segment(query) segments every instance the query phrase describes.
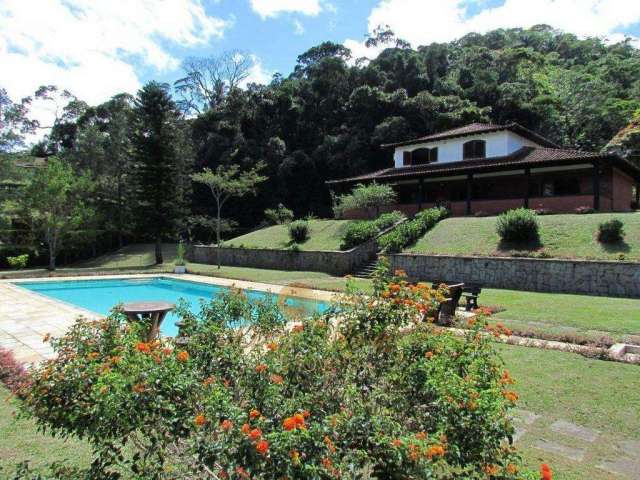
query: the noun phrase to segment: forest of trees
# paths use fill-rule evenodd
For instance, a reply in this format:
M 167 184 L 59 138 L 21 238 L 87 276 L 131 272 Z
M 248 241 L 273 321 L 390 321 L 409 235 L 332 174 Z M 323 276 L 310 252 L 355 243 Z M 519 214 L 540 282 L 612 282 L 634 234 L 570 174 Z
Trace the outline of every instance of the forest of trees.
M 608 44 L 596 38 L 581 39 L 544 25 L 526 29 L 499 29 L 483 35 L 470 33 L 457 41 L 414 48 L 384 29 L 367 41 L 391 46 L 373 60 L 355 59 L 344 45 L 325 42 L 299 55 L 295 69 L 288 77 L 276 74 L 270 84 L 241 87 L 249 72 L 245 57 L 232 53 L 210 58 L 191 58 L 183 61 L 184 76 L 172 86 L 153 85 L 164 92 L 165 108 L 171 112 L 171 151 L 165 153 L 175 164 L 165 172 L 174 176 L 176 225 L 165 225 L 167 239 L 179 236 L 193 240 L 210 240 L 214 227 L 215 205 L 206 186 L 189 182 L 192 173 L 227 165 L 239 165 L 242 171 L 264 165 L 260 173 L 267 177 L 256 194 L 225 206 L 226 226 L 235 225 L 238 230 L 254 227 L 266 208 L 283 203 L 297 215 L 331 216 L 331 199 L 324 181 L 391 166 L 392 152 L 380 149 L 379 145 L 424 135 L 475 121 L 502 123 L 515 121 L 568 148 L 599 150 L 640 111 L 640 51 L 627 42 Z M 124 93 L 94 107 L 52 87 L 42 87 L 35 97 L 53 101 L 64 98 L 64 104 L 47 138 L 33 148 L 32 155 L 63 158 L 78 172 L 86 172 L 95 184 L 91 199 L 93 211 L 91 231 L 116 242 L 147 240 L 149 218 L 139 211 L 141 156 L 142 106 L 144 89 L 135 97 Z M 0 138 L 0 150 L 14 157 L 20 148 L 21 134 L 39 127 L 28 120 L 29 101 L 13 104 L 0 88 L 0 107 L 5 116 Z M 2 176 L 7 177 L 10 168 L 3 168 Z

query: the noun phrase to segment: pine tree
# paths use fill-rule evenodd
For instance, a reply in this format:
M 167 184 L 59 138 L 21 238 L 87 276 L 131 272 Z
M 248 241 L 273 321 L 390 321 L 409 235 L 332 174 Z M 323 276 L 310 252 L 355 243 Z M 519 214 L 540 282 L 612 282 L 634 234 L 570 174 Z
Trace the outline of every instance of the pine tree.
M 181 137 L 184 129 L 180 128 L 180 114 L 168 91 L 168 85 L 150 81 L 138 92 L 134 108 L 135 130 L 133 141 L 135 164 L 134 172 L 136 193 L 136 209 L 137 225 L 143 235 L 153 238 L 155 245 L 156 264 L 163 263 L 161 246 L 163 238 L 174 236 L 181 216 L 185 214 L 186 201 L 183 177 L 190 174 L 187 170 L 189 163 L 183 156 L 189 154 L 179 150 L 179 145 L 183 144 Z

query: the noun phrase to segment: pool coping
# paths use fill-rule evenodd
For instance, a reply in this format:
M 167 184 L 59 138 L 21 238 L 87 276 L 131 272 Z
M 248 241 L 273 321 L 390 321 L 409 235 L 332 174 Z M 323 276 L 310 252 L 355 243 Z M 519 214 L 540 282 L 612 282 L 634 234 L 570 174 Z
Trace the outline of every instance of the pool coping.
M 0 279 L 0 292 L 4 291 L 9 301 L 0 303 L 0 313 L 5 317 L 0 319 L 0 347 L 11 350 L 18 361 L 26 363 L 38 363 L 55 355 L 49 344 L 43 343 L 42 338 L 49 334 L 56 336 L 63 335 L 78 317 L 93 318 L 102 318 L 104 315 L 23 287 L 19 284 L 30 283 L 96 281 L 126 279 L 150 279 L 163 278 L 193 283 L 269 293 L 319 301 L 328 302 L 337 298 L 341 293 L 313 289 L 292 285 L 282 285 L 189 274 L 155 273 L 151 274 L 134 274 L 92 275 L 65 277 L 26 277 L 18 279 Z

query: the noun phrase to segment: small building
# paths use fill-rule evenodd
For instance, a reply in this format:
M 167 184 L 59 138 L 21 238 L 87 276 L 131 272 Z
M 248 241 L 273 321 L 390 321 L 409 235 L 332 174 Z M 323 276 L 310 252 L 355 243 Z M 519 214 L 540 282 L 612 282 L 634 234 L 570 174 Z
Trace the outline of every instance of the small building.
M 366 174 L 327 182 L 329 188 L 338 193 L 348 192 L 355 184 L 373 182 L 391 184 L 398 194 L 398 204 L 388 207 L 412 215 L 420 210 L 438 205 L 448 207 L 453 215 L 495 214 L 518 207 L 548 210 L 552 212 L 573 212 L 579 207 L 588 207 L 598 211 L 629 211 L 638 199 L 640 179 L 640 168 L 635 164 L 617 155 L 561 148 L 546 138 L 516 123 L 504 125 L 473 123 L 468 125 L 419 138 L 381 146 L 394 150 L 392 167 Z M 365 212 L 346 212 L 348 218 L 364 218 Z

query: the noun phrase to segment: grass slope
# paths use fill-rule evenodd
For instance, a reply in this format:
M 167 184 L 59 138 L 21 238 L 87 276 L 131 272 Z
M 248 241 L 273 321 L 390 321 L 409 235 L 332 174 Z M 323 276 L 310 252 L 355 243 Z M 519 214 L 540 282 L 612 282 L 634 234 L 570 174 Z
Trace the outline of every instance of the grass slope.
M 347 225 L 351 221 L 345 220 L 309 220 L 309 226 L 310 230 L 308 240 L 303 243 L 299 244 L 300 250 L 339 250 L 340 243 L 342 235 Z M 287 225 L 276 225 L 268 227 L 237 237 L 225 242 L 226 245 L 238 247 L 277 249 L 288 248 L 291 244 Z
M 496 217 L 459 217 L 446 219 L 440 222 L 407 251 L 416 253 L 464 255 L 510 255 L 516 252 L 529 251 L 542 251 L 553 257 L 616 260 L 621 252 L 630 260 L 640 260 L 640 212 L 633 213 L 609 213 L 580 215 L 574 214 L 547 215 L 539 217 L 542 248 L 524 248 L 516 249 L 501 246 L 495 229 Z M 612 218 L 619 218 L 624 222 L 626 234 L 625 241 L 618 245 L 604 246 L 596 240 L 597 225 Z

